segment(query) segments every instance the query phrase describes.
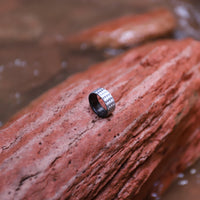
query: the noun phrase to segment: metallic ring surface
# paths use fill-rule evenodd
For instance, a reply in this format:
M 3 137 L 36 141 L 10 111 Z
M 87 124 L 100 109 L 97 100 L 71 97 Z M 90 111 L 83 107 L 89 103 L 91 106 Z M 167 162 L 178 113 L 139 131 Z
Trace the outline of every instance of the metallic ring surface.
M 100 117 L 104 118 L 108 116 L 114 111 L 115 107 L 115 102 L 113 97 L 112 96 L 106 89 L 102 88 L 99 88 L 89 94 L 89 99 L 90 105 L 93 111 Z M 101 102 L 100 104 L 100 99 L 101 99 L 102 100 L 104 105 L 103 106 Z M 101 98 L 99 99 L 98 98 L 99 96 Z

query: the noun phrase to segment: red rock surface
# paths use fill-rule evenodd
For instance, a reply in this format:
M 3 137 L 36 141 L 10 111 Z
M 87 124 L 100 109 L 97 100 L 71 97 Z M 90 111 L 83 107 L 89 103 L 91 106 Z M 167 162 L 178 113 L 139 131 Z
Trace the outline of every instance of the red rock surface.
M 135 45 L 150 39 L 152 39 L 163 36 L 172 32 L 175 27 L 175 20 L 173 15 L 166 9 L 162 8 L 163 9 L 158 9 L 145 14 L 125 16 L 99 25 L 72 36 L 67 39 L 67 43 L 71 48 L 75 48 L 79 47 L 84 48 L 90 47 L 101 48 L 109 47 L 117 48 Z
M 143 46 L 129 51 L 123 55 L 91 67 L 88 71 L 74 75 L 36 100 L 10 120 L 0 131 L 0 199 L 125 199 L 142 199 L 150 197 L 151 192 L 162 193 L 178 173 L 190 165 L 199 157 L 200 145 L 200 97 L 200 43 L 191 39 L 180 41 L 161 41 Z M 111 117 L 105 119 L 100 119 L 92 112 L 88 102 L 88 93 L 99 87 L 103 87 L 110 91 L 116 102 L 116 109 Z

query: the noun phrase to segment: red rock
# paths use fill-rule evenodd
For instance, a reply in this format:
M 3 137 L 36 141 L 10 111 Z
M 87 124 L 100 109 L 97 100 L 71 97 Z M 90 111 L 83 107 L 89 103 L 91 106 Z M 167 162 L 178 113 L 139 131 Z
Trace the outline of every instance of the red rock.
M 83 48 L 91 47 L 100 48 L 110 47 L 117 48 L 135 45 L 142 42 L 159 37 L 164 36 L 172 32 L 175 27 L 175 20 L 172 14 L 167 10 L 162 8 L 152 11 L 148 13 L 137 15 L 132 15 L 126 16 L 101 24 L 70 37 L 67 40 L 68 45 L 72 48 L 77 48 L 77 46 Z
M 32 103 L 18 114 L 0 130 L 0 199 L 124 199 L 144 199 L 150 197 L 151 192 L 162 193 L 172 181 L 176 175 L 190 165 L 199 158 L 200 144 L 200 125 L 199 121 L 200 115 L 200 43 L 191 39 L 180 41 L 161 41 L 136 48 L 120 56 L 94 66 L 87 71 L 72 76 L 61 84 L 50 90 Z M 112 116 L 106 119 L 100 119 L 92 112 L 88 102 L 88 93 L 99 87 L 103 87 L 110 91 L 116 102 L 116 108 Z

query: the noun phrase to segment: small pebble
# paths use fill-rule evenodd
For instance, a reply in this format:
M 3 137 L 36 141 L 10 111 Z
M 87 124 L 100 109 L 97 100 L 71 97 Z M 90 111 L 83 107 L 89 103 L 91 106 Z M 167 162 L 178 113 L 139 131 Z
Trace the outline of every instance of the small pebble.
M 191 169 L 190 170 L 190 174 L 193 174 L 191 175 L 196 174 L 197 170 L 193 168 Z
M 184 176 L 184 174 L 182 173 L 180 173 L 176 176 L 179 178 L 183 178 Z
M 67 66 L 67 62 L 65 61 L 64 60 L 61 64 L 62 69 L 63 68 L 66 68 Z
M 15 93 L 16 103 L 19 104 L 20 104 L 20 102 L 21 94 L 18 92 Z
M 34 76 L 38 76 L 39 74 L 39 70 L 35 69 L 33 72 Z
M 153 197 L 157 197 L 157 193 L 154 192 L 150 195 Z
M 25 67 L 26 65 L 26 61 L 23 61 L 18 58 L 16 60 L 15 58 L 14 65 L 20 67 Z
M 152 196 L 155 200 L 159 200 L 160 198 L 157 193 L 153 192 L 152 194 L 151 192 L 151 198 Z
M 16 66 L 20 66 L 21 64 L 21 63 L 20 59 L 16 58 L 18 59 L 15 59 L 14 63 Z
M 178 186 L 179 185 L 183 186 L 188 184 L 188 180 L 181 180 L 178 182 Z
M 117 49 L 107 48 L 109 49 L 105 49 L 104 53 L 109 56 L 115 56 L 120 54 L 124 52 L 123 51 L 122 49 Z
M 190 15 L 187 9 L 183 6 L 177 6 L 175 10 L 176 13 L 180 16 L 184 18 L 190 18 Z
M 19 94 L 21 93 L 17 92 L 15 94 L 16 99 L 19 99 L 21 95 Z

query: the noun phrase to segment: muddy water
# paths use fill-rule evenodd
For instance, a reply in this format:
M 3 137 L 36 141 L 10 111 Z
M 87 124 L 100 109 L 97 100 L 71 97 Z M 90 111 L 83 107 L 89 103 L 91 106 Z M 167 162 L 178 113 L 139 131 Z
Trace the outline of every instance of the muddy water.
M 159 0 L 144 0 L 140 1 L 132 0 L 108 0 L 104 1 L 96 0 L 61 0 L 57 1 L 51 0 L 34 0 L 30 1 L 20 0 L 0 0 L 0 98 L 0 127 L 16 112 L 42 93 L 60 82 L 72 74 L 87 69 L 89 65 L 96 63 L 116 54 L 119 51 L 108 50 L 100 52 L 87 52 L 82 49 L 72 53 L 65 45 L 58 47 L 55 42 L 62 42 L 66 36 L 74 33 L 103 21 L 131 13 L 139 13 L 160 6 L 166 6 L 172 10 L 177 17 L 178 21 L 177 29 L 172 37 L 177 38 L 192 37 L 200 40 L 200 2 L 197 0 L 184 0 L 180 1 L 174 0 L 163 1 Z M 183 174 L 179 174 L 176 180 L 162 198 L 158 197 L 153 193 L 154 199 L 172 200 L 178 199 L 187 200 L 189 199 L 196 200 L 200 198 L 200 162 L 198 162 Z

